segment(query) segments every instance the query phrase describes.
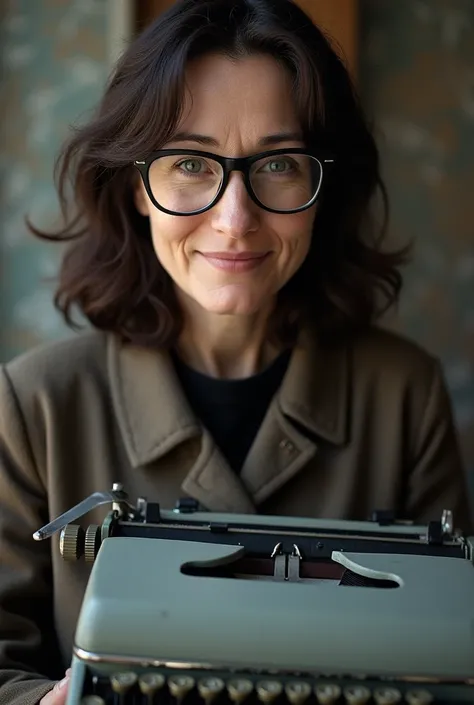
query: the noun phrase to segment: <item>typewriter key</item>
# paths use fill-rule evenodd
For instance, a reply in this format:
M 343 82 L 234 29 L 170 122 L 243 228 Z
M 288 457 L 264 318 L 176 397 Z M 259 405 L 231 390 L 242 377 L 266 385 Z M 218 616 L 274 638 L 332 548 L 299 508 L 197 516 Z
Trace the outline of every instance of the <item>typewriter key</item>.
M 184 698 L 193 688 L 195 684 L 194 678 L 184 675 L 177 675 L 175 676 L 171 676 L 168 680 L 168 686 L 171 694 L 176 698 L 178 705 L 181 703 Z
M 241 678 L 232 680 L 227 683 L 227 689 L 230 700 L 237 705 L 239 705 L 252 693 L 253 689 L 253 684 L 250 680 Z
M 137 675 L 133 672 L 120 672 L 112 675 L 110 680 L 113 691 L 119 696 L 119 703 L 121 705 L 125 702 L 125 698 L 127 694 L 137 682 Z
M 165 685 L 165 679 L 163 675 L 159 673 L 151 673 L 145 673 L 141 675 L 138 682 L 141 693 L 145 696 L 147 696 L 148 705 L 152 705 L 154 697 L 158 691 Z
M 303 681 L 294 681 L 287 684 L 285 688 L 285 692 L 288 699 L 292 705 L 302 705 L 305 701 L 310 696 L 312 691 L 311 686 L 307 683 Z
M 366 705 L 372 695 L 369 689 L 363 686 L 352 686 L 344 689 L 344 695 L 348 704 L 349 705 Z
M 265 705 L 271 703 L 279 697 L 283 690 L 282 684 L 278 681 L 270 680 L 260 681 L 256 686 L 257 695 L 261 702 L 265 703 Z
M 421 689 L 419 690 L 408 690 L 405 694 L 405 698 L 408 705 L 430 705 L 433 701 L 433 697 L 430 692 L 426 690 Z
M 377 705 L 395 705 L 400 702 L 402 698 L 402 694 L 398 689 L 392 688 L 381 689 L 375 690 L 373 696 L 375 701 Z
M 198 685 L 198 689 L 199 693 L 204 700 L 206 705 L 210 705 L 215 698 L 224 690 L 225 686 L 224 682 L 222 679 L 215 677 L 208 677 L 210 678 L 205 678 L 199 681 Z
M 341 694 L 341 690 L 340 685 L 328 683 L 317 685 L 314 690 L 316 698 L 319 704 L 320 705 L 333 705 L 339 698 Z
M 80 702 L 80 705 L 106 705 L 105 701 L 102 697 L 95 695 L 89 695 L 83 697 Z

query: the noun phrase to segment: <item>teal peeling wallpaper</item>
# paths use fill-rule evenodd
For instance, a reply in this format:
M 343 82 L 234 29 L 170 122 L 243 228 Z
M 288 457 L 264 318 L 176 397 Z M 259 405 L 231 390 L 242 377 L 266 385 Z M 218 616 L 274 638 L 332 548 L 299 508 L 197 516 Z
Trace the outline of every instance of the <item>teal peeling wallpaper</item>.
M 52 181 L 52 171 L 58 149 L 71 124 L 86 118 L 101 92 L 107 73 L 105 42 L 107 0 L 4 0 L 2 4 L 0 32 L 1 71 L 0 88 L 2 98 L 0 166 L 1 190 L 0 199 L 0 359 L 4 360 L 40 342 L 69 334 L 54 310 L 51 301 L 51 277 L 56 275 L 59 247 L 36 241 L 27 231 L 23 220 L 27 213 L 40 226 L 53 225 L 59 211 Z
M 414 239 L 415 261 L 407 270 L 406 286 L 396 326 L 442 358 L 452 397 L 472 489 L 474 507 L 474 0 L 359 0 L 361 19 L 359 83 L 365 105 L 375 120 L 392 207 L 391 233 L 396 240 Z M 10 0 L 3 3 L 1 27 L 1 112 L 0 293 L 0 360 L 4 360 L 43 341 L 69 334 L 52 307 L 50 278 L 55 275 L 58 259 L 57 247 L 35 242 L 27 233 L 22 219 L 27 211 L 42 225 L 53 223 L 58 209 L 51 179 L 53 161 L 69 124 L 85 118 L 99 95 L 107 74 L 105 43 L 107 0 Z
M 361 29 L 360 84 L 365 105 L 375 122 L 391 204 L 391 233 L 395 241 L 413 240 L 414 244 L 414 261 L 406 271 L 406 285 L 396 326 L 441 358 L 451 393 L 469 475 L 474 508 L 474 0 L 361 0 Z

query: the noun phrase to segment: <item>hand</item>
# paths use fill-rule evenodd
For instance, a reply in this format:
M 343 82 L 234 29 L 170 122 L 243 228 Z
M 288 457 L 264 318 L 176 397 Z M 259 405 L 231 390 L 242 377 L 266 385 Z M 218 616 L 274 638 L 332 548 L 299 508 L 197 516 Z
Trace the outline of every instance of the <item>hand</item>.
M 52 690 L 47 693 L 40 701 L 39 705 L 65 705 L 66 701 L 71 670 L 70 668 L 66 670 L 65 677 L 60 681 L 56 683 Z

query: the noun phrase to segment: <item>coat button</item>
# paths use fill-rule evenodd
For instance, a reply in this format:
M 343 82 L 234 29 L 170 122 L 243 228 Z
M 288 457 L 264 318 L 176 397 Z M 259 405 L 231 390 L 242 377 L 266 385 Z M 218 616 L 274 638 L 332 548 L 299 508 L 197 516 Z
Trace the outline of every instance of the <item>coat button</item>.
M 291 441 L 287 439 L 280 440 L 279 447 L 286 451 L 290 453 L 294 451 L 295 450 L 295 446 L 294 445 Z

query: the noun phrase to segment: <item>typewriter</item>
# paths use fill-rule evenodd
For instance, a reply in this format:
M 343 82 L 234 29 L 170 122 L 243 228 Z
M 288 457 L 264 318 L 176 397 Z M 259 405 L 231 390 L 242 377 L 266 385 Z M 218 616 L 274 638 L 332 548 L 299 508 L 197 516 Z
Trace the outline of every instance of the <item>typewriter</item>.
M 85 560 L 92 565 L 76 628 L 67 705 L 343 705 L 429 705 L 474 703 L 474 539 L 456 531 L 450 510 L 425 527 L 397 521 L 389 513 L 377 512 L 365 522 L 305 519 L 290 517 L 210 513 L 188 497 L 169 510 L 140 497 L 134 505 L 121 485 L 115 484 L 111 491 L 97 492 L 34 534 L 37 541 L 58 533 L 63 560 Z M 75 522 L 97 506 L 111 504 L 102 524 L 83 527 Z

